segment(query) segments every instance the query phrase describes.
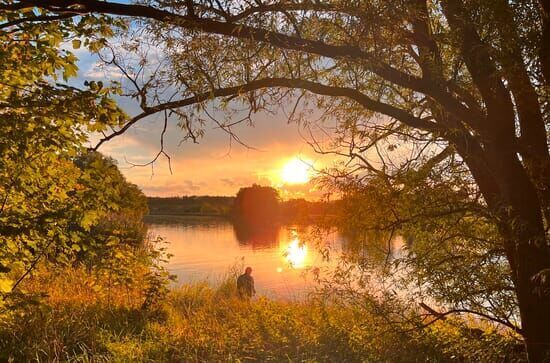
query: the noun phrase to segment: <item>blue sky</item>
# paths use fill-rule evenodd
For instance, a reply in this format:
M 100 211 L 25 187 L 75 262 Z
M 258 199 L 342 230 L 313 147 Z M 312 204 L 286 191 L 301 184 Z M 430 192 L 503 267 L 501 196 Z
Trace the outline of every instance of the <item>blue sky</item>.
M 280 179 L 280 171 L 286 162 L 294 158 L 300 158 L 313 162 L 316 168 L 323 166 L 319 156 L 314 153 L 301 136 L 297 124 L 293 123 L 289 124 L 281 109 L 273 114 L 255 114 L 253 126 L 239 125 L 234 130 L 246 144 L 257 149 L 252 149 L 230 142 L 228 135 L 224 132 L 207 125 L 205 135 L 196 145 L 190 141 L 182 142 L 183 133 L 174 122 L 170 122 L 165 137 L 165 149 L 171 158 L 172 175 L 166 160 L 161 157 L 152 167 L 134 167 L 129 163 L 145 163 L 153 159 L 160 149 L 160 135 L 162 128 L 162 121 L 158 115 L 142 120 L 122 135 L 101 146 L 100 151 L 116 159 L 120 168 L 129 181 L 137 184 L 147 195 L 154 196 L 198 195 L 234 195 L 240 187 L 258 183 L 264 185 L 273 185 L 280 188 L 284 196 L 301 196 L 312 197 L 311 185 L 285 186 Z M 79 86 L 86 80 L 106 80 L 121 78 L 115 70 L 98 68 L 99 63 L 97 57 L 90 55 L 85 48 L 72 50 L 79 58 L 79 76 L 71 82 Z M 138 112 L 137 104 L 128 99 L 120 99 L 119 103 L 130 115 Z

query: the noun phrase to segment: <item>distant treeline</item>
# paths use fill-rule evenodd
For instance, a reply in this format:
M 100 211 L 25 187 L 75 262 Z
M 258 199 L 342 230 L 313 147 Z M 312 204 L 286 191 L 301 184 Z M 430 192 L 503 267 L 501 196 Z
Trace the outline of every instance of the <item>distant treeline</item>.
M 231 212 L 234 203 L 235 197 L 223 196 L 183 196 L 179 197 L 147 197 L 150 215 L 206 215 L 229 216 Z
M 241 188 L 236 197 L 224 196 L 192 196 L 170 197 L 148 197 L 149 215 L 190 215 L 221 216 L 242 221 L 243 219 L 257 223 L 256 219 L 273 222 L 310 222 L 322 216 L 335 214 L 336 202 L 308 201 L 304 199 L 292 199 L 284 201 L 280 199 L 276 190 L 270 187 L 264 187 L 255 185 L 251 187 Z

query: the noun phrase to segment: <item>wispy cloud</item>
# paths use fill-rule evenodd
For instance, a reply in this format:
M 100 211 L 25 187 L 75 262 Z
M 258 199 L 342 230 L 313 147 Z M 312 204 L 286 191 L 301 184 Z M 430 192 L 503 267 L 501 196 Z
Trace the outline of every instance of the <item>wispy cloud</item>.
M 162 117 L 155 115 L 141 120 L 130 128 L 125 134 L 102 145 L 101 152 L 116 159 L 120 168 L 128 180 L 138 185 L 147 195 L 166 196 L 196 194 L 225 195 L 234 195 L 240 187 L 257 183 L 265 185 L 274 185 L 276 177 L 285 161 L 297 155 L 308 155 L 312 159 L 317 158 L 302 138 L 296 124 L 288 122 L 283 112 L 273 114 L 259 113 L 253 116 L 254 123 L 253 127 L 244 124 L 235 126 L 233 130 L 248 147 L 238 144 L 214 124 L 205 124 L 205 136 L 199 140 L 198 144 L 187 141 L 182 143 L 184 133 L 177 124 L 177 120 L 170 119 L 164 138 L 164 149 L 171 158 L 171 174 L 167 159 L 162 156 L 152 165 L 145 167 L 136 167 L 131 164 L 145 164 L 153 160 L 160 150 L 160 136 L 162 129 Z M 88 79 L 102 79 L 106 81 L 122 77 L 117 69 L 102 66 L 93 55 L 82 55 L 80 64 L 79 80 Z M 139 110 L 135 102 L 127 99 L 120 99 L 120 105 L 131 115 L 135 115 Z M 294 186 L 282 192 L 294 195 L 306 195 L 311 186 Z M 99 136 L 95 135 L 91 141 L 92 146 L 98 141 Z

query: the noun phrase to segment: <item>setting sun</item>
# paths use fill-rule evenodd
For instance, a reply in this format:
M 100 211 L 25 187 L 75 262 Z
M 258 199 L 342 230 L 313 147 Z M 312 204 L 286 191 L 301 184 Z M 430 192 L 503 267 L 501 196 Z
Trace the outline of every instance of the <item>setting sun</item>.
M 300 159 L 295 157 L 287 162 L 283 167 L 281 171 L 281 178 L 284 183 L 291 184 L 302 184 L 307 183 L 310 179 L 311 165 Z

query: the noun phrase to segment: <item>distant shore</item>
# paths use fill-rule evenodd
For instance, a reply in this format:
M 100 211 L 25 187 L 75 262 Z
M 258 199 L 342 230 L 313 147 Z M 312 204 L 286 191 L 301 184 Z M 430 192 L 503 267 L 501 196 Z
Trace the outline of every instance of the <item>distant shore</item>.
M 210 214 L 190 213 L 186 214 L 176 213 L 164 213 L 160 214 L 148 214 L 143 217 L 143 221 L 146 223 L 151 223 L 174 222 L 179 222 L 183 220 L 198 219 L 219 219 L 230 220 L 229 216 L 220 214 Z

